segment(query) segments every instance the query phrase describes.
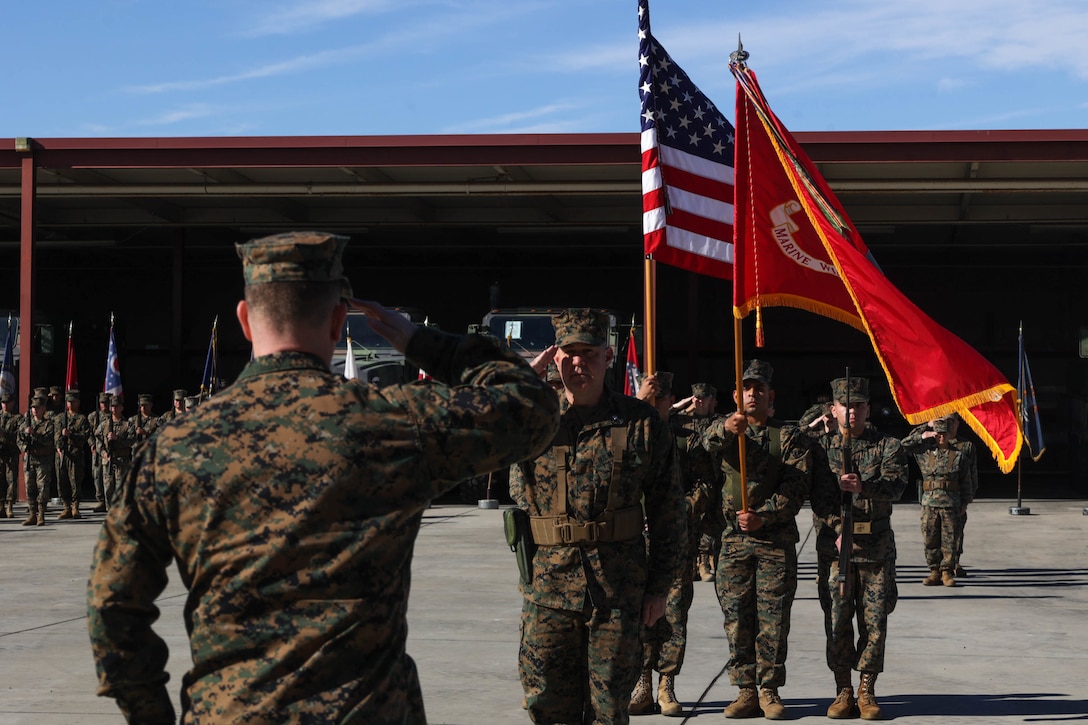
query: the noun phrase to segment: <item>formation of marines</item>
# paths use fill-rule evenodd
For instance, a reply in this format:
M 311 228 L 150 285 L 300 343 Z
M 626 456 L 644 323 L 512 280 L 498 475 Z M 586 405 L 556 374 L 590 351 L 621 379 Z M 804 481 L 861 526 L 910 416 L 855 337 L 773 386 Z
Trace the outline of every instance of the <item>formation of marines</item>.
M 456 430 L 473 455 L 426 451 L 414 473 L 379 456 L 364 474 L 339 467 L 340 455 L 298 463 L 299 485 L 332 466 L 344 482 L 383 477 L 407 497 L 388 502 L 397 515 L 398 571 L 408 566 L 420 507 L 464 476 L 530 454 L 511 466 L 511 497 L 526 519 L 519 671 L 528 718 L 537 723 L 626 723 L 633 714 L 687 715 L 674 691 L 684 658 L 694 581 L 714 581 L 729 649 L 727 671 L 739 694 L 724 710 L 726 718 L 787 718 L 779 689 L 784 686 L 792 604 L 797 590 L 797 514 L 810 501 L 818 561 L 817 591 L 824 617 L 827 664 L 836 684 L 828 718 L 883 719 L 874 686 L 884 667 L 888 620 L 898 600 L 891 510 L 908 485 L 907 454 L 915 456 L 922 474 L 919 495 L 929 585 L 955 586 L 968 505 L 978 489 L 974 447 L 957 437 L 959 421 L 952 415 L 915 428 L 902 442 L 870 424 L 868 379 L 833 379 L 828 395 L 792 425 L 776 419 L 772 365 L 759 359 L 746 362 L 734 414 L 716 414 L 716 388 L 696 382 L 689 397 L 677 402 L 671 373 L 645 375 L 636 398 L 615 393 L 604 383 L 612 360 L 607 315 L 575 308 L 552 318 L 557 342 L 533 362 L 534 377 L 558 399 L 555 429 L 545 425 L 549 410 L 528 386 L 524 372 L 508 371 L 521 387 L 499 392 L 483 384 L 466 398 L 451 387 L 478 379 L 455 371 L 409 393 L 370 388 L 343 396 L 345 382 L 296 353 L 257 355 L 236 386 L 196 417 L 155 432 L 194 408 L 197 399 L 177 389 L 172 410 L 157 417 L 151 396 L 139 395 L 137 413 L 126 416 L 124 398 L 101 393 L 91 414 L 81 413 L 79 390 L 36 389 L 26 414 L 16 413 L 10 395 L 0 398 L 0 517 L 12 518 L 19 455 L 26 471 L 27 526 L 43 526 L 51 490 L 64 501 L 58 520 L 80 519 L 80 485 L 93 477 L 98 512 L 108 512 L 88 591 L 91 633 L 102 693 L 116 698 L 126 718 L 174 717 L 160 678 L 145 680 L 161 666 L 161 643 L 150 631 L 142 605 L 153 608 L 170 550 L 184 551 L 191 605 L 208 624 L 226 616 L 259 560 L 240 560 L 230 570 L 232 589 L 220 591 L 210 553 L 225 527 L 244 537 L 254 515 L 274 524 L 258 543 L 284 553 L 275 525 L 298 546 L 300 506 L 332 523 L 352 497 L 327 510 L 314 490 L 268 491 L 227 505 L 226 500 L 283 467 L 264 458 L 266 435 L 298 437 L 287 417 L 239 408 L 242 397 L 281 412 L 326 400 L 357 416 L 361 428 L 393 435 L 402 415 L 444 447 Z M 361 713 L 415 723 L 425 722 L 419 686 L 399 627 L 394 638 L 352 639 L 354 654 L 401 648 L 396 671 L 361 670 L 349 683 L 282 672 L 283 692 L 253 690 L 272 643 L 260 639 L 216 644 L 211 631 L 190 628 L 196 669 L 188 677 L 183 704 L 193 712 L 274 713 L 349 720 Z M 246 606 L 277 622 L 277 659 L 306 650 L 305 639 L 347 620 L 254 594 Z M 295 266 L 332 284 L 321 256 L 296 256 L 260 240 L 239 250 L 246 264 L 247 293 Z M 375 305 L 373 322 L 403 345 L 428 337 L 408 352 L 444 371 L 465 341 L 434 338 Z M 408 588 L 381 588 L 360 587 L 357 616 L 402 624 Z M 355 459 L 377 449 L 348 440 L 339 423 L 318 435 L 324 445 Z M 533 428 L 510 450 L 517 428 L 499 424 L 484 442 L 494 405 Z M 490 370 L 515 360 L 482 348 L 460 361 Z M 338 263 L 343 241 L 320 236 L 286 241 L 297 246 L 317 245 Z M 438 433 L 451 405 L 477 417 L 475 424 Z M 298 393 L 293 385 L 298 374 L 320 377 L 321 391 Z M 309 563 L 268 560 L 309 582 Z M 350 556 L 369 562 L 375 554 L 361 541 Z M 274 300 L 253 294 L 254 309 L 278 309 Z M 218 489 L 215 506 L 196 506 L 211 486 Z M 228 650 L 240 667 L 222 669 L 216 662 Z M 219 453 L 192 459 L 191 452 L 204 446 Z M 321 671 L 345 671 L 334 656 Z M 316 349 L 321 363 L 330 341 L 322 339 Z M 280 522 L 278 510 L 296 512 Z M 298 456 L 317 456 L 303 445 Z
M 135 447 L 149 438 L 162 423 L 192 409 L 199 400 L 182 389 L 174 390 L 175 408 L 161 415 L 153 413 L 153 395 L 138 395 L 138 412 L 126 417 L 122 395 L 97 394 L 98 408 L 85 415 L 81 410 L 81 392 L 76 389 L 64 390 L 58 386 L 35 388 L 26 413 L 17 413 L 14 398 L 9 392 L 0 396 L 0 518 L 14 518 L 18 490 L 17 475 L 21 456 L 24 471 L 28 511 L 24 526 L 45 526 L 49 501 L 55 497 L 61 499 L 62 507 L 55 520 L 82 519 L 81 502 L 84 487 L 89 481 L 93 484 L 96 505 L 90 510 L 95 513 L 105 512 L 127 469 Z
M 542 377 L 549 356 L 576 363 L 558 366 L 563 425 L 550 450 L 535 461 L 516 465 L 511 480 L 515 505 L 526 510 L 532 523 L 533 573 L 519 585 L 524 597 L 519 661 L 526 708 L 532 722 L 625 723 L 630 716 L 654 713 L 680 717 L 688 715 L 675 696 L 675 681 L 682 667 L 693 581 L 714 580 L 729 647 L 727 671 L 739 694 L 723 711 L 726 718 L 788 718 L 778 690 L 784 685 L 791 610 L 797 587 L 798 511 L 810 501 L 818 559 L 818 598 L 824 614 L 827 665 L 836 684 L 828 718 L 883 719 L 874 684 L 883 670 L 889 618 L 897 602 L 892 504 L 901 498 L 908 481 L 907 453 L 917 456 L 921 472 L 922 527 L 931 574 L 923 583 L 953 586 L 967 507 L 977 488 L 973 445 L 957 438 L 954 416 L 919 427 L 902 443 L 869 423 L 869 380 L 857 377 L 832 380 L 829 392 L 793 426 L 776 418 L 771 364 L 755 359 L 745 364 L 742 390 L 733 393 L 738 413 L 719 415 L 708 404 L 718 392 L 708 383 L 694 383 L 691 396 L 676 403 L 672 375 L 662 370 L 643 376 L 637 397 L 651 405 L 671 437 L 657 435 L 656 454 L 631 449 L 632 417 L 657 425 L 647 409 L 637 415 L 604 387 L 588 398 L 580 391 L 609 356 L 598 329 L 604 320 L 589 310 L 569 310 L 554 319 L 557 346 L 533 362 Z M 643 548 L 628 550 L 625 560 L 633 574 L 624 606 L 633 618 L 638 603 L 661 597 L 659 544 L 682 540 L 660 616 L 644 616 L 640 631 L 605 618 L 599 608 L 617 605 L 608 566 L 617 543 L 605 533 L 609 511 L 628 512 L 636 486 L 644 487 Z M 670 482 L 626 467 L 628 458 L 648 463 L 670 453 L 675 460 Z M 637 675 L 630 653 L 643 653 Z M 625 522 L 622 537 L 626 543 L 633 527 Z M 587 445 L 585 462 L 577 453 Z M 661 674 L 655 691 L 653 672 Z

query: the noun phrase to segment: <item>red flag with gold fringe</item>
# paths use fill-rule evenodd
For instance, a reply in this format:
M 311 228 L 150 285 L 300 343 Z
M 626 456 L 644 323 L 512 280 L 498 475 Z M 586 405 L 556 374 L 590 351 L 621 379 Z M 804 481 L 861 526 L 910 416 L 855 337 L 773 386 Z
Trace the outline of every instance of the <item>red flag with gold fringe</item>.
M 925 315 L 887 279 L 871 259 L 861 238 L 817 169 L 767 105 L 753 72 L 742 64 L 730 64 L 737 79 L 736 260 L 734 267 L 734 315 L 740 319 L 763 306 L 789 306 L 804 309 L 846 323 L 866 333 L 882 366 L 897 406 L 908 422 L 918 424 L 956 411 L 990 449 L 1003 473 L 1013 469 L 1022 443 L 1015 404 L 1015 389 L 996 368 L 969 345 Z

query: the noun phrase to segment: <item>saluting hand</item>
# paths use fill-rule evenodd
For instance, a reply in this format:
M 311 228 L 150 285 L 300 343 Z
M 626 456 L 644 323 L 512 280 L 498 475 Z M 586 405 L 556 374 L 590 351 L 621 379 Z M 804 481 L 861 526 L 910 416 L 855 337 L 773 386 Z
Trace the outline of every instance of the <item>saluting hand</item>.
M 389 341 L 398 352 L 405 352 L 409 341 L 419 327 L 399 313 L 388 310 L 378 303 L 373 301 L 366 301 L 354 298 L 348 301 L 348 307 L 364 312 L 373 331 Z

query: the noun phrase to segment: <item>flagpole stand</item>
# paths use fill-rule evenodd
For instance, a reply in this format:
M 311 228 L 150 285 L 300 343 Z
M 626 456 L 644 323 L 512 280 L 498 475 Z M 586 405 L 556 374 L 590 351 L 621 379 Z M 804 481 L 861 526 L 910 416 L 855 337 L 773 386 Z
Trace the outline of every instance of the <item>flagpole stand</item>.
M 1026 516 L 1031 514 L 1030 508 L 1022 505 L 1021 489 L 1022 475 L 1021 460 L 1017 461 L 1017 505 L 1009 508 L 1010 515 L 1017 516 Z
M 486 510 L 494 510 L 499 508 L 499 501 L 495 499 L 491 498 L 491 487 L 493 476 L 493 474 L 488 474 L 488 482 L 485 496 L 486 498 L 478 500 L 478 508 Z

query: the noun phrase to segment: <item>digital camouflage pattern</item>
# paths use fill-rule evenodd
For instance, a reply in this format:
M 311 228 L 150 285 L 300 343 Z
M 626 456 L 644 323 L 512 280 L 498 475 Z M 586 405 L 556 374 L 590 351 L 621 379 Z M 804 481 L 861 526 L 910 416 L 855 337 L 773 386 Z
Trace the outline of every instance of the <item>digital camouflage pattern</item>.
M 602 515 L 608 501 L 613 462 L 611 443 L 614 427 L 624 427 L 628 432 L 615 508 L 645 504 L 648 541 L 640 537 L 626 541 L 573 545 L 539 546 L 533 556 L 531 586 L 521 586 L 525 604 L 519 669 L 530 717 L 535 722 L 581 722 L 584 710 L 595 723 L 627 723 L 630 695 L 642 664 L 638 632 L 644 595 L 665 596 L 688 562 L 682 550 L 686 541 L 685 500 L 670 429 L 651 405 L 606 389 L 598 405 L 584 410 L 571 405 L 565 397 L 560 400 L 561 420 L 559 431 L 548 452 L 511 468 L 510 491 L 515 503 L 533 516 L 564 514 L 551 509 L 558 482 L 555 446 L 569 446 L 569 484 L 566 513 L 578 521 L 589 522 Z
M 54 421 L 44 417 L 39 420 L 32 418 L 28 421 L 23 417 L 18 436 L 19 449 L 25 453 L 25 476 L 27 500 L 32 508 L 36 506 L 44 508 L 47 504 L 55 478 L 54 463 Z
M 552 322 L 556 335 L 556 345 L 562 347 L 569 344 L 580 343 L 596 346 L 606 345 L 608 341 L 609 317 L 602 312 L 590 309 L 567 309 L 562 312 L 552 316 Z
M 891 524 L 892 502 L 899 500 L 908 482 L 907 459 L 899 440 L 879 432 L 868 424 L 862 434 L 851 438 L 851 460 L 862 484 L 863 492 L 852 496 L 854 523 L 870 522 L 873 533 L 865 535 L 854 534 L 848 597 L 840 597 L 837 584 L 838 564 L 836 540 L 841 530 L 841 491 L 839 481 L 843 468 L 842 438 L 838 433 L 826 434 L 815 439 L 813 481 L 811 500 L 814 524 L 817 530 L 818 594 L 824 614 L 827 665 L 834 672 L 848 672 L 851 668 L 869 672 L 883 672 L 887 632 L 887 619 L 897 604 L 895 573 L 896 548 Z M 858 620 L 857 640 L 854 635 L 854 618 Z
M 104 417 L 97 430 L 96 445 L 101 452 L 104 499 L 107 505 L 112 504 L 122 484 L 123 479 L 129 468 L 133 448 L 136 443 L 136 433 L 129 419 L 122 418 L 118 419 L 111 415 Z
M 17 495 L 18 448 L 18 432 L 24 420 L 22 416 L 14 412 L 0 411 L 0 504 L 14 503 Z
M 765 524 L 751 533 L 740 530 L 737 517 L 740 508 L 739 489 L 734 491 L 728 480 L 739 480 L 739 437 L 725 428 L 726 418 L 720 418 L 707 428 L 702 439 L 704 447 L 719 458 L 725 481 L 722 502 L 723 525 L 715 581 L 716 591 L 724 616 L 724 627 L 730 647 L 728 667 L 731 684 L 743 687 L 758 685 L 774 689 L 785 684 L 787 649 L 791 612 L 797 585 L 797 561 L 795 545 L 800 540 L 795 518 L 809 493 L 812 458 L 806 436 L 795 426 L 770 418 L 762 425 L 749 423 L 745 430 L 745 456 L 749 510 L 759 514 Z M 772 436 L 778 431 L 780 452 L 777 463 L 771 453 Z M 764 373 L 769 381 L 771 372 L 755 371 L 745 379 Z
M 98 408 L 87 414 L 88 422 L 93 433 L 87 441 L 91 449 L 91 474 L 95 491 L 96 500 L 101 504 L 105 502 L 103 454 L 103 449 L 97 438 L 97 432 L 102 423 L 110 417 L 109 408 L 108 408 L 111 395 L 107 393 L 101 393 L 98 397 L 99 404 L 105 402 L 107 406 L 105 412 Z
M 406 355 L 439 380 L 380 388 L 330 372 L 327 362 L 298 351 L 262 356 L 249 363 L 235 383 L 178 420 L 165 425 L 139 449 L 118 501 L 110 508 L 96 546 L 88 590 L 89 631 L 99 679 L 98 694 L 113 697 L 133 722 L 173 721 L 164 668 L 168 647 L 151 629 L 171 561 L 176 561 L 188 593 L 185 614 L 193 664 L 182 683 L 183 722 L 310 723 L 424 723 L 425 714 L 415 665 L 405 651 L 412 553 L 423 513 L 432 499 L 463 481 L 538 454 L 556 434 L 558 397 L 522 360 L 484 336 L 456 336 L 423 327 L 411 338 Z
M 81 486 L 86 474 L 85 452 L 93 435 L 91 424 L 86 415 L 65 411 L 54 417 L 55 445 L 58 452 L 56 465 L 59 494 L 64 501 L 69 504 L 79 499 Z
M 251 285 L 275 282 L 341 282 L 341 298 L 350 299 L 353 295 L 350 283 L 343 273 L 342 254 L 349 237 L 319 232 L 287 232 L 236 245 L 236 250 L 243 263 L 243 274 L 246 285 Z
M 716 481 L 717 466 L 715 460 L 702 446 L 698 431 L 708 418 L 689 416 L 673 416 L 670 421 L 676 447 L 676 453 L 685 494 L 688 534 L 684 548 L 686 561 L 690 561 L 697 552 L 702 524 Z M 694 594 L 691 566 L 681 566 L 679 577 L 673 582 L 666 596 L 666 612 L 653 627 L 647 628 L 644 637 L 642 670 L 653 669 L 664 675 L 680 675 L 686 651 L 688 615 Z
M 869 424 L 862 434 L 851 439 L 851 459 L 863 487 L 863 492 L 854 496 L 853 513 L 855 523 L 871 521 L 874 533 L 867 536 L 855 536 L 852 561 L 877 562 L 896 559 L 894 534 L 891 528 L 892 503 L 901 498 L 908 481 L 908 462 L 900 440 L 879 432 Z M 836 539 L 841 529 L 841 490 L 838 484 L 843 468 L 842 438 L 837 432 L 815 438 L 811 501 L 814 521 L 818 533 L 817 550 L 820 555 L 837 557 Z
M 923 434 L 930 429 L 928 425 L 921 425 L 913 429 L 902 441 L 904 450 L 914 456 L 922 476 L 918 493 L 921 506 L 921 527 L 926 563 L 931 570 L 955 571 L 959 563 L 959 555 L 962 550 L 962 525 L 965 520 L 964 508 L 973 501 L 978 485 L 977 460 L 973 442 L 951 438 L 948 449 L 939 448 L 936 437 L 922 438 Z

